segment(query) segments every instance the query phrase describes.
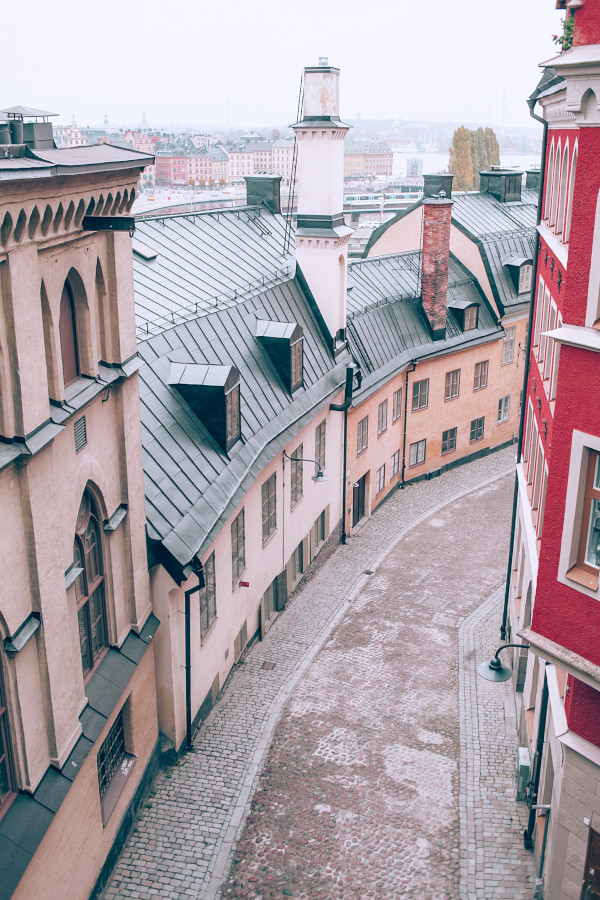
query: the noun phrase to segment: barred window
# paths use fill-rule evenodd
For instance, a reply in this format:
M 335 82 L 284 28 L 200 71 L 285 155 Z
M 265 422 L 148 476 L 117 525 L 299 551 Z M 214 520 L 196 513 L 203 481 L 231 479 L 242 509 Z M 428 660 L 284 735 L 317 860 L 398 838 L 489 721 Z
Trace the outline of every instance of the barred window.
M 393 422 L 400 418 L 402 413 L 402 388 L 400 388 L 394 392 L 393 397 L 393 413 L 392 418 Z
M 291 507 L 293 508 L 298 501 L 303 497 L 303 444 L 300 444 L 298 448 L 292 452 L 291 457 Z
M 276 473 L 273 474 L 262 486 L 262 538 L 264 544 L 276 529 Z
M 237 582 L 245 568 L 245 514 L 243 508 L 231 524 L 232 554 L 232 579 L 234 585 Z
M 122 760 L 125 753 L 125 743 L 122 713 L 119 713 L 99 751 L 97 759 L 100 795 L 102 799 L 115 773 L 120 766 Z
M 385 486 L 385 464 L 377 470 L 376 479 L 376 494 L 378 494 L 382 491 Z
M 378 410 L 378 434 L 380 434 L 387 429 L 387 417 L 388 403 L 387 399 L 379 403 Z
M 368 445 L 368 416 L 367 416 L 358 422 L 357 433 L 357 455 L 364 451 Z
M 324 420 L 315 430 L 315 458 L 317 465 L 317 472 L 319 468 L 323 470 L 325 467 L 326 432 L 326 423 Z
M 483 389 L 487 387 L 488 379 L 488 371 L 489 361 L 485 360 L 475 364 L 474 383 L 474 391 Z
M 200 593 L 200 623 L 201 637 L 203 637 L 209 629 L 217 615 L 216 602 L 215 556 L 214 551 L 203 566 L 205 585 L 204 589 Z

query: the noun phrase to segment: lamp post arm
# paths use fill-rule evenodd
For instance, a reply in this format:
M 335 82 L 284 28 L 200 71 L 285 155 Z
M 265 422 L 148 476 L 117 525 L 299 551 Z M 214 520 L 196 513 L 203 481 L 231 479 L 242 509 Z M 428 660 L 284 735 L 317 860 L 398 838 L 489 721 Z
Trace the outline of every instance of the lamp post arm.
M 505 644 L 499 647 L 496 652 L 494 658 L 499 660 L 499 653 L 503 650 L 509 648 L 514 648 L 529 649 L 530 645 L 528 644 L 524 644 L 508 643 L 510 644 Z

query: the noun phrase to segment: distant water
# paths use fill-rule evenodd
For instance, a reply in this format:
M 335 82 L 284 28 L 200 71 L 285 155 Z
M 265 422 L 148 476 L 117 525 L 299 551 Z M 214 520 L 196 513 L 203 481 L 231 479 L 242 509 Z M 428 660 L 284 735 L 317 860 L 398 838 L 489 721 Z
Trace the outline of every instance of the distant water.
M 408 152 L 394 151 L 393 160 L 393 175 L 401 178 L 407 175 L 407 160 L 416 158 L 423 160 L 423 174 L 431 174 L 447 170 L 449 159 L 449 153 L 438 153 Z M 540 151 L 525 153 L 501 153 L 501 165 L 506 166 L 517 166 L 523 169 L 540 166 Z

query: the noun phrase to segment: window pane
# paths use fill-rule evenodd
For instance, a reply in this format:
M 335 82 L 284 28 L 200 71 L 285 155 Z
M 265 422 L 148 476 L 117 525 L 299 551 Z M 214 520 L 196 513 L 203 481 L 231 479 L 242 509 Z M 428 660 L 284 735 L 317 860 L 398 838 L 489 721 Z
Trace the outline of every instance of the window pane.
M 591 504 L 586 553 L 585 558 L 585 562 L 593 566 L 600 567 L 600 500 L 593 498 Z M 597 475 L 598 465 L 596 465 L 596 473 Z

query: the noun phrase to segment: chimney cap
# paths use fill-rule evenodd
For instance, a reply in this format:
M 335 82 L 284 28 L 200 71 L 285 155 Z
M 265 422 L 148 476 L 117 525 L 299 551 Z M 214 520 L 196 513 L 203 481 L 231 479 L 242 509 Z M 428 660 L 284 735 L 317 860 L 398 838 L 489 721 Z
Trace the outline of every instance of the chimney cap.
M 328 67 L 329 65 L 328 57 L 322 56 L 321 55 L 318 59 L 318 66 L 321 67 Z
M 57 113 L 42 110 L 21 105 L 18 105 L 0 110 L 0 116 L 5 116 L 15 118 L 20 118 L 29 117 L 36 118 L 52 116 L 57 116 Z

